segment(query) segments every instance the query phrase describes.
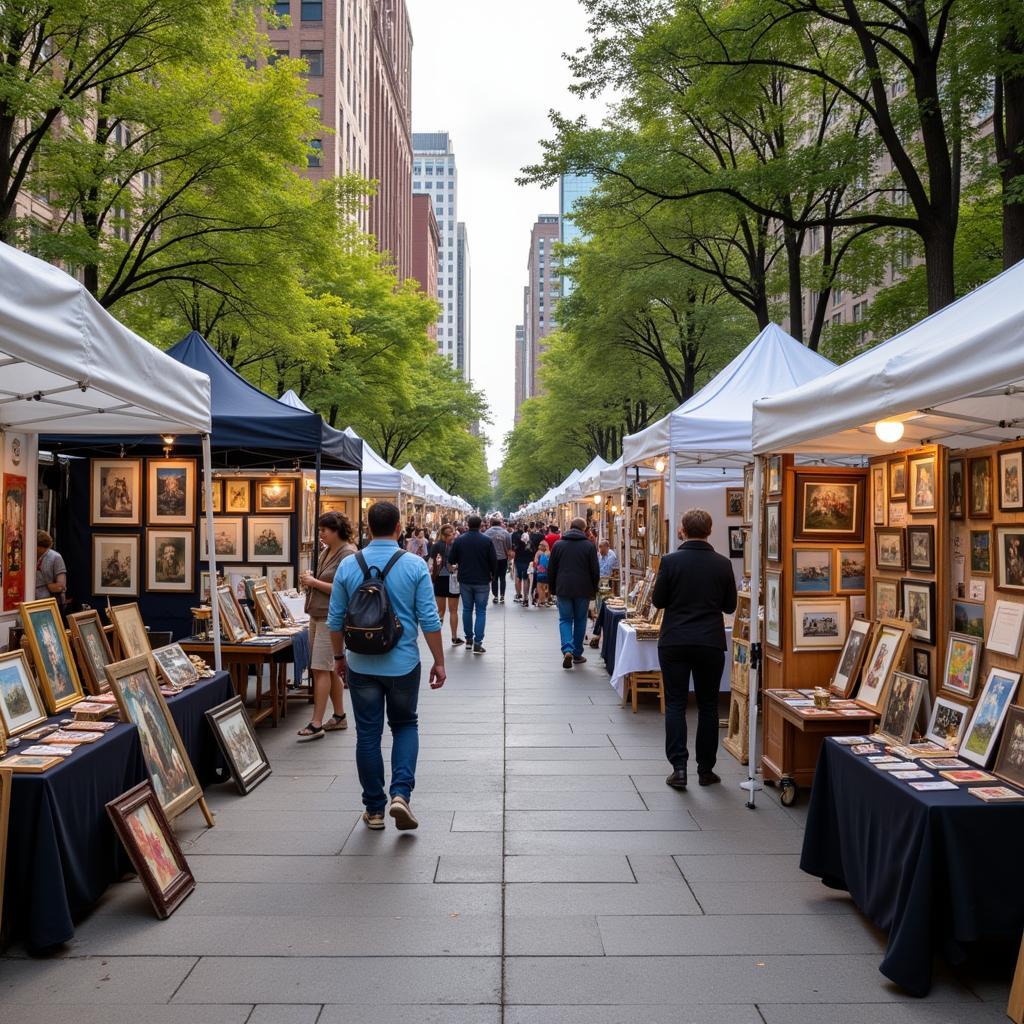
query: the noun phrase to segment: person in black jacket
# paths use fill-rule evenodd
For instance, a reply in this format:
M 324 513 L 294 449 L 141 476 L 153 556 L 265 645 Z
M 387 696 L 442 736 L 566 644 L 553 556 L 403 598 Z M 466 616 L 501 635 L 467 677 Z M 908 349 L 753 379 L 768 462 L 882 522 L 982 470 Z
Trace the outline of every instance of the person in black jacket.
M 480 531 L 482 523 L 481 517 L 475 514 L 468 517 L 468 530 L 454 539 L 449 556 L 450 565 L 457 567 L 459 585 L 463 606 L 463 625 L 467 649 L 476 654 L 485 654 L 485 649 L 482 645 L 486 621 L 487 601 L 492 579 L 497 575 L 497 560 L 494 543 Z M 476 614 L 475 635 L 474 630 L 474 609 Z
M 572 521 L 570 528 L 554 545 L 548 568 L 548 585 L 556 597 L 559 615 L 559 629 L 564 668 L 569 669 L 574 664 L 584 663 L 583 649 L 590 601 L 596 597 L 600 579 L 600 573 L 596 546 L 585 536 L 586 523 L 581 517 Z
M 718 698 L 726 648 L 726 638 L 723 615 L 733 613 L 737 605 L 737 592 L 731 560 L 717 553 L 707 541 L 712 529 L 712 517 L 702 509 L 691 509 L 682 518 L 682 530 L 685 540 L 679 551 L 663 556 L 653 592 L 653 606 L 665 610 L 659 637 L 659 657 L 666 697 L 666 755 L 673 769 L 665 783 L 677 789 L 686 789 L 688 756 L 686 714 L 691 674 L 698 707 L 696 753 L 699 785 L 706 786 L 722 781 L 714 771 L 718 744 Z

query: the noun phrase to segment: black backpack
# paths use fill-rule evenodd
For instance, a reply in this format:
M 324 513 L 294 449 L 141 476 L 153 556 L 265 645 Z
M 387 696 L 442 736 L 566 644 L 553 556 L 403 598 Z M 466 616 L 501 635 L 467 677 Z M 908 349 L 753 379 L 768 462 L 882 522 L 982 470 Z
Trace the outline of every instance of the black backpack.
M 381 655 L 393 650 L 403 635 L 403 626 L 392 608 L 388 595 L 385 580 L 391 568 L 405 552 L 399 549 L 382 569 L 368 566 L 361 552 L 356 553 L 355 557 L 363 573 L 363 581 L 350 599 L 343 622 L 343 631 L 347 647 L 356 653 L 370 655 Z

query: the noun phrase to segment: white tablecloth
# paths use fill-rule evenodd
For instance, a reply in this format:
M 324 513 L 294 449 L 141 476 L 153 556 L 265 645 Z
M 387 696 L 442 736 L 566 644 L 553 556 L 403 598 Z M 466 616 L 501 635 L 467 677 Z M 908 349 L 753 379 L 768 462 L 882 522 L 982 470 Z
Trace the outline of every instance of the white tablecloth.
M 610 683 L 621 699 L 625 691 L 625 678 L 629 673 L 638 672 L 660 671 L 657 640 L 639 640 L 634 627 L 623 621 L 618 624 L 618 630 L 616 644 L 614 673 L 610 679 Z M 732 629 L 726 626 L 727 650 L 721 685 L 722 693 L 729 690 L 731 662 Z

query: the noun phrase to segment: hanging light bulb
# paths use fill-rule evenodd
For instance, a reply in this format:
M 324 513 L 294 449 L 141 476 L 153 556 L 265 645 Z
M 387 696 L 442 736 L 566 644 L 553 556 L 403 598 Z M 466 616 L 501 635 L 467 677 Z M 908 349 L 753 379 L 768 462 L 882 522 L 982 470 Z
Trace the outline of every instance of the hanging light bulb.
M 599 506 L 601 503 L 601 496 L 599 493 L 595 493 L 592 498 L 594 506 Z
M 887 419 L 877 421 L 875 425 L 875 431 L 876 435 L 883 443 L 890 444 L 895 444 L 903 438 L 905 430 L 904 422 L 897 420 Z
M 659 457 L 655 463 L 655 468 L 658 473 L 663 473 L 665 469 L 666 465 L 664 458 Z

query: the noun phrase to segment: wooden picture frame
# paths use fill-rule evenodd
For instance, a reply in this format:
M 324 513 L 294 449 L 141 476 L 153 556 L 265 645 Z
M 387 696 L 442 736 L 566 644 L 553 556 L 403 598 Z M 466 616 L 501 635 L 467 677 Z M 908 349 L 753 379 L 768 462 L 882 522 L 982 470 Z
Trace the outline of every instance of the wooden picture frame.
M 82 677 L 90 694 L 96 695 L 109 691 L 109 685 L 105 673 L 105 667 L 114 660 L 112 651 L 98 611 L 94 608 L 68 615 L 68 619 L 73 645 L 77 654 Z
M 141 459 L 90 459 L 90 471 L 89 524 L 94 527 L 121 527 L 140 526 L 142 522 L 142 479 L 143 463 Z
M 875 619 L 897 619 L 900 611 L 900 591 L 898 579 L 891 579 L 877 578 L 872 581 L 872 614 Z
M 255 484 L 256 496 L 255 509 L 256 513 L 266 513 L 277 514 L 295 511 L 295 479 L 271 479 L 269 480 L 257 480 Z
M 282 627 L 282 621 L 265 580 L 259 580 L 253 587 L 253 602 L 259 611 L 264 624 L 273 630 Z
M 1001 512 L 1024 512 L 1024 449 L 1000 450 L 997 455 L 999 507 Z
M 905 457 L 891 459 L 887 462 L 888 480 L 888 495 L 890 501 L 904 501 L 907 497 L 907 463 Z
M 949 518 L 953 520 L 963 520 L 965 516 L 965 502 L 966 494 L 965 465 L 963 457 L 948 460 L 947 467 L 947 482 Z
M 912 571 L 927 572 L 935 572 L 935 527 L 931 525 L 911 524 L 906 529 L 906 546 L 907 568 Z
M 223 513 L 224 485 L 224 481 L 219 478 L 211 480 L 211 487 L 213 502 L 212 513 L 218 515 Z M 200 497 L 200 513 L 205 515 L 207 511 L 206 504 L 206 490 L 202 479 L 199 483 Z
M 782 613 L 783 596 L 782 591 L 782 576 L 780 572 L 766 571 L 765 576 L 765 639 L 766 643 L 778 649 L 782 649 L 783 622 Z
M 1020 674 L 998 667 L 991 667 L 959 749 L 959 756 L 983 768 L 987 765 L 996 746 L 1002 724 L 1012 703 L 1020 681 Z
M 1024 592 L 1024 524 L 1010 526 L 998 525 L 994 528 L 995 566 L 995 588 L 1001 591 L 1020 594 Z
M 888 500 L 887 475 L 886 464 L 872 464 L 870 475 L 872 498 L 872 521 L 874 526 L 887 526 L 887 517 L 886 513 Z
M 726 514 L 727 518 L 743 518 L 744 504 L 744 489 L 741 487 L 726 487 Z
M 769 456 L 767 461 L 766 488 L 766 493 L 770 496 L 778 496 L 782 494 L 782 455 Z
M 1002 736 L 992 771 L 998 778 L 1024 790 L 1024 707 L 1014 705 L 1008 709 L 1003 725 Z
M 837 552 L 837 571 L 835 591 L 838 594 L 861 594 L 865 592 L 868 575 L 867 557 L 865 549 L 861 547 L 848 548 L 840 547 Z
M 951 749 L 958 749 L 971 716 L 971 708 L 967 705 L 960 704 L 940 695 L 935 698 L 928 726 L 925 735 L 925 739 Z
M 135 597 L 139 592 L 140 539 L 138 534 L 124 535 L 97 534 L 92 535 L 92 594 L 97 596 L 116 597 Z
M 84 693 L 56 599 L 47 598 L 19 604 L 19 613 L 25 630 L 24 637 L 34 665 L 42 696 L 50 714 L 56 714 L 83 699 Z
M 248 519 L 248 534 L 247 561 L 254 563 L 287 563 L 291 561 L 290 547 L 291 543 L 291 521 L 289 516 L 267 516 L 257 517 L 253 516 Z
M 911 456 L 908 461 L 908 484 L 907 497 L 910 514 L 936 513 L 938 509 L 938 476 L 937 471 L 938 461 L 935 453 Z
M 239 643 L 249 638 L 252 634 L 247 626 L 239 604 L 231 587 L 227 585 L 221 585 L 216 588 L 219 598 L 220 620 L 222 634 L 228 643 Z
M 970 529 L 969 534 L 969 559 L 970 571 L 972 575 L 992 575 L 993 571 L 992 554 L 992 531 L 988 528 L 982 529 Z
M 936 637 L 936 586 L 934 581 L 905 578 L 900 581 L 903 618 L 912 624 L 911 637 L 925 643 L 934 645 Z
M 146 546 L 146 592 L 168 592 L 193 593 L 195 589 L 195 558 L 194 545 L 195 531 L 191 529 L 158 528 L 147 528 L 145 536 Z
M 250 492 L 250 479 L 233 479 L 229 477 L 224 479 L 225 492 L 224 499 L 224 510 L 227 515 L 234 516 L 241 514 L 247 514 L 251 511 Z
M 835 671 L 830 682 L 830 689 L 835 695 L 845 699 L 849 697 L 857 685 L 862 667 L 870 645 L 872 625 L 868 620 L 861 618 L 854 618 L 850 625 Z
M 899 619 L 882 619 L 873 639 L 870 651 L 863 664 L 862 677 L 857 693 L 857 702 L 875 711 L 881 710 L 891 672 L 900 670 L 910 634 L 909 624 Z
M 214 537 L 215 551 L 218 565 L 245 561 L 244 540 L 245 536 L 244 521 L 243 517 L 223 516 L 214 519 Z M 205 517 L 200 520 L 200 541 L 199 562 L 209 563 L 209 555 L 207 521 Z
M 794 541 L 857 544 L 864 542 L 864 480 L 859 477 L 832 476 L 821 474 L 796 473 L 795 478 L 796 508 Z
M 977 638 L 983 641 L 985 637 L 985 604 L 980 602 L 957 599 L 953 603 L 953 632 Z
M 833 550 L 829 548 L 811 548 L 793 547 L 792 552 L 792 587 L 794 595 L 809 596 L 823 596 L 830 595 L 834 592 L 833 571 Z
M 194 526 L 196 517 L 197 462 L 195 458 L 146 459 L 147 487 L 147 526 Z
M 781 504 L 777 502 L 768 502 L 765 507 L 765 558 L 770 561 L 777 562 L 781 560 Z
M 968 461 L 968 518 L 977 519 L 991 519 L 993 515 L 993 495 L 992 462 L 991 456 L 972 457 Z
M 152 656 L 160 674 L 169 686 L 177 690 L 193 685 L 200 680 L 199 671 L 177 642 L 152 650 Z
M 813 650 L 841 650 L 845 642 L 848 625 L 848 608 L 845 598 L 793 598 L 792 605 L 793 631 L 792 648 L 794 652 Z
M 118 836 L 128 854 L 158 918 L 167 919 L 195 888 L 195 881 L 174 832 L 151 783 L 147 781 L 137 785 L 106 805 L 107 812 Z
M 875 528 L 874 534 L 875 546 L 875 564 L 877 570 L 903 572 L 906 568 L 906 537 L 904 529 L 892 527 Z
M 110 606 L 110 616 L 118 642 L 119 651 L 122 659 L 127 659 L 142 656 L 150 657 L 152 650 L 139 606 L 136 602 Z
M 41 774 L 63 763 L 65 759 L 60 756 L 51 756 L 15 754 L 6 757 L 1 766 L 15 774 Z
M 0 654 L 0 727 L 0 731 L 7 737 L 17 736 L 45 722 L 48 716 L 31 671 L 26 653 L 21 649 Z
M 918 716 L 924 690 L 927 685 L 925 679 L 900 671 L 894 671 L 891 676 L 891 680 L 877 731 L 882 736 L 899 745 L 905 745 L 911 741 Z
M 206 717 L 228 764 L 237 788 L 242 795 L 248 794 L 272 773 L 271 765 L 253 727 L 241 698 L 237 696 L 207 711 Z

